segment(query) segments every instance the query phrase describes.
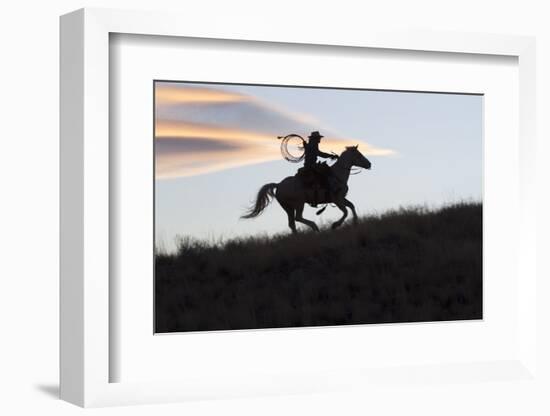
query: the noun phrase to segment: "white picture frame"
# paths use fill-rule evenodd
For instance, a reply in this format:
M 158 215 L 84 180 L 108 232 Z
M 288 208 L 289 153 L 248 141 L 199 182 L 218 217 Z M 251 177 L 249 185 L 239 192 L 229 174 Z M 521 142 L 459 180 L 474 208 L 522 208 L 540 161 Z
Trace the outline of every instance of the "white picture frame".
M 535 161 L 535 42 L 533 38 L 516 36 L 454 33 L 389 32 L 363 31 L 359 33 L 310 28 L 306 31 L 280 31 L 276 24 L 240 25 L 238 33 L 229 22 L 207 27 L 191 17 L 171 14 L 100 9 L 83 9 L 61 17 L 61 318 L 60 360 L 61 398 L 83 407 L 189 400 L 195 398 L 235 397 L 268 394 L 333 391 L 347 388 L 352 382 L 358 388 L 375 383 L 392 383 L 410 376 L 410 369 L 383 368 L 363 373 L 335 372 L 322 381 L 310 375 L 282 374 L 276 378 L 236 383 L 231 375 L 223 374 L 214 381 L 205 378 L 174 382 L 110 383 L 109 365 L 116 359 L 109 347 L 111 302 L 109 277 L 112 264 L 109 251 L 110 225 L 110 171 L 113 162 L 109 156 L 109 35 L 114 33 L 269 42 L 287 44 L 326 45 L 338 47 L 374 48 L 453 53 L 501 55 L 517 57 L 519 64 L 519 114 L 520 214 L 518 251 L 521 285 L 518 295 L 519 354 L 505 361 L 477 363 L 459 366 L 449 363 L 417 370 L 413 378 L 435 380 L 434 374 L 443 374 L 445 380 L 477 383 L 484 378 L 471 376 L 486 371 L 501 372 L 506 380 L 536 379 L 536 283 L 535 252 L 536 206 L 534 197 Z M 341 382 L 343 377 L 350 377 L 346 383 Z

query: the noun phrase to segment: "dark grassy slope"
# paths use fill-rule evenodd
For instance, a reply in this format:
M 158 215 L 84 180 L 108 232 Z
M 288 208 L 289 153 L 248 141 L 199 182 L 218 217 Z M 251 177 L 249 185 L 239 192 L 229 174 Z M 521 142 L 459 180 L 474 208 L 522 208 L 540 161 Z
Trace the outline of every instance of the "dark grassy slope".
M 183 242 L 177 255 L 156 256 L 156 332 L 164 332 L 373 323 L 475 319 L 482 317 L 482 206 L 478 204 L 458 204 L 435 211 L 412 209 L 391 212 L 379 217 L 365 217 L 356 228 L 349 224 L 336 231 L 327 230 L 320 233 L 283 234 L 272 238 L 253 238 L 228 242 L 222 246 L 214 246 L 191 241 Z

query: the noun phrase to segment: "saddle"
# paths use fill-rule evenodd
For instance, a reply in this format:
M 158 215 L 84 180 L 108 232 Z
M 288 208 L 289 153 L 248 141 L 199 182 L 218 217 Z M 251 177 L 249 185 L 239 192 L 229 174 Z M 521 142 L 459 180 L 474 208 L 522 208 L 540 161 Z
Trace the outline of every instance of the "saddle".
M 299 178 L 306 187 L 312 187 L 316 186 L 321 187 L 328 187 L 328 179 L 331 174 L 330 168 L 327 164 L 323 162 L 324 163 L 317 163 L 311 167 L 303 167 L 299 169 L 296 176 Z
M 311 167 L 303 167 L 299 169 L 296 175 L 302 182 L 306 190 L 308 197 L 308 203 L 314 207 L 316 207 L 318 203 L 327 202 L 330 198 L 331 189 L 330 182 L 330 177 L 332 173 L 329 166 L 325 162 L 321 163 L 317 163 Z

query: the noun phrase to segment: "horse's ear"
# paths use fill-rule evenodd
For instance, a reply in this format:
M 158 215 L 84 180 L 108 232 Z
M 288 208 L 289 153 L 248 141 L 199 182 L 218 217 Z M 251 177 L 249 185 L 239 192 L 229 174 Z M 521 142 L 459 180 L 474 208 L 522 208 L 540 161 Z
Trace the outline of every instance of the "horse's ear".
M 357 146 L 356 144 L 355 149 L 358 149 L 358 145 Z

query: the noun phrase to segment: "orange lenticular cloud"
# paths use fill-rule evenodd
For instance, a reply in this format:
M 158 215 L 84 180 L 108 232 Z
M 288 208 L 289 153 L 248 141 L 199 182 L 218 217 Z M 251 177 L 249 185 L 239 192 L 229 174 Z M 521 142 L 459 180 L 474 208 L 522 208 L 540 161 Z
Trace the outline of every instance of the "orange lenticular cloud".
M 270 134 L 215 126 L 205 124 L 164 120 L 157 120 L 155 128 L 155 138 L 170 138 L 175 140 L 188 138 L 189 137 L 213 140 L 246 142 L 261 141 L 268 139 L 274 139 L 273 135 Z
M 179 86 L 173 86 L 170 84 L 157 84 L 155 87 L 155 97 L 156 105 L 189 104 L 202 104 L 225 103 L 233 103 L 251 100 L 248 96 L 216 89 L 195 87 L 196 88 L 183 88 Z
M 214 172 L 273 160 L 271 153 L 259 150 L 255 151 L 249 150 L 245 152 L 246 159 L 239 158 L 244 155 L 239 153 L 238 158 L 228 158 L 232 153 L 224 152 L 196 153 L 190 159 L 189 154 L 180 154 L 176 153 L 168 154 L 157 154 L 156 161 L 156 179 L 166 179 L 192 176 Z
M 319 127 L 321 123 L 312 115 L 295 113 L 249 95 L 216 88 L 201 86 L 190 87 L 181 84 L 157 82 L 155 86 L 156 113 L 155 128 L 155 141 L 156 179 L 164 179 L 191 176 L 281 159 L 280 142 L 276 135 L 294 132 L 299 132 L 305 136 L 310 131 L 321 129 L 325 135 L 322 147 L 324 151 L 342 152 L 346 146 L 361 144 L 361 148 L 367 156 L 384 156 L 393 154 L 393 150 L 374 147 L 360 140 L 339 137 Z
M 280 142 L 275 135 L 266 133 L 217 127 L 192 123 L 159 120 L 156 124 L 156 138 L 157 142 L 156 163 L 156 179 L 163 179 L 198 175 L 241 166 L 277 160 L 281 160 Z M 370 156 L 384 156 L 394 154 L 391 150 L 371 146 L 361 141 L 334 137 L 324 137 L 323 142 L 323 148 L 340 154 L 347 146 L 360 144 L 365 153 Z

